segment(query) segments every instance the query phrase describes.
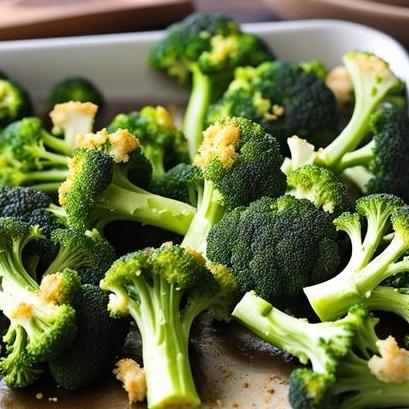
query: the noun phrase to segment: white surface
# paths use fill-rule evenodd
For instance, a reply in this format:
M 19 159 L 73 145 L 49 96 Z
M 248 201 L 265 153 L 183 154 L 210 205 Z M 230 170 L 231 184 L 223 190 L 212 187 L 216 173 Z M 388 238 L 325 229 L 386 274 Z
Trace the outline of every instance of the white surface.
M 102 90 L 106 97 L 116 99 L 140 99 L 166 102 L 183 98 L 185 90 L 163 76 L 149 69 L 147 59 L 150 46 L 164 35 L 160 32 L 137 33 L 105 35 L 69 38 L 0 42 L 0 69 L 22 82 L 30 91 L 35 100 L 42 100 L 47 94 L 51 85 L 56 81 L 70 75 L 79 75 L 91 78 Z M 388 35 L 373 29 L 353 23 L 333 20 L 311 20 L 305 21 L 262 23 L 243 25 L 244 30 L 258 34 L 264 39 L 280 59 L 295 61 L 318 59 L 329 67 L 340 64 L 342 55 L 352 50 L 365 50 L 374 52 L 389 62 L 396 74 L 409 84 L 409 59 L 403 47 Z

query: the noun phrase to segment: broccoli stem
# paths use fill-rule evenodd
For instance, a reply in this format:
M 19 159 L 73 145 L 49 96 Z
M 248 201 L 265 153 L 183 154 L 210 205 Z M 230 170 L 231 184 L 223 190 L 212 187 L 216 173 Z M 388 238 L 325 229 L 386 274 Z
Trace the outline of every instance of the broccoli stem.
M 52 194 L 57 192 L 61 183 L 57 182 L 59 183 L 43 183 L 31 185 L 29 187 L 33 189 L 39 191 L 43 191 L 41 192 Z
M 143 151 L 145 155 L 152 165 L 153 176 L 157 177 L 162 175 L 165 173 L 164 162 L 164 154 L 163 150 L 156 147 L 153 147 L 148 145 L 143 147 Z
M 311 324 L 303 320 L 292 317 L 275 308 L 269 303 L 256 295 L 254 290 L 245 294 L 241 301 L 236 306 L 232 314 L 240 323 L 262 339 L 280 348 L 297 357 L 301 363 L 306 364 L 310 360 L 315 372 L 325 373 L 326 368 L 327 358 L 324 351 L 319 348 L 314 348 L 314 345 L 319 345 L 319 340 L 325 340 L 337 335 L 338 327 L 322 324 Z M 344 331 L 340 327 L 339 332 Z
M 129 306 L 129 311 L 136 323 L 141 333 L 143 350 L 143 360 L 147 383 L 148 403 L 149 409 L 163 409 L 169 407 L 186 405 L 188 407 L 196 407 L 200 405 L 200 400 L 197 393 L 190 366 L 188 349 L 189 341 L 190 325 L 185 325 L 180 318 L 180 304 L 183 293 L 178 287 L 178 285 L 167 282 L 165 278 L 155 275 L 151 286 L 145 282 L 143 278 L 133 280 L 140 302 L 131 299 Z
M 312 307 L 322 321 L 327 321 L 335 319 L 346 313 L 351 305 L 357 304 L 365 302 L 365 298 L 369 297 L 375 287 L 387 278 L 400 272 L 399 263 L 394 264 L 393 261 L 397 259 L 407 251 L 407 244 L 396 234 L 386 249 L 376 257 L 367 265 L 361 269 L 352 268 L 349 264 L 340 274 L 325 282 L 309 287 L 303 289 Z
M 373 174 L 366 168 L 362 166 L 356 166 L 349 168 L 345 169 L 341 174 L 341 178 L 351 183 L 357 187 L 361 192 L 366 193 L 369 180 L 373 178 Z
M 134 190 L 132 191 L 111 183 L 100 200 L 97 207 L 104 210 L 107 216 L 115 214 L 121 216 L 125 219 L 136 221 L 168 230 L 182 235 L 186 233 L 195 214 L 195 209 L 191 206 L 185 203 L 153 194 L 145 191 L 134 186 Z
M 186 233 L 181 245 L 186 248 L 192 248 L 204 252 L 206 248 L 208 234 L 213 225 L 220 221 L 226 211 L 224 209 L 216 200 L 217 191 L 214 187 L 212 182 L 205 180 L 204 186 L 203 195 L 196 213 L 187 232 Z
M 44 149 L 36 147 L 37 148 L 29 148 L 33 156 L 39 159 L 44 162 L 45 165 L 56 166 L 60 165 L 64 166 L 68 166 L 68 162 L 70 158 L 67 156 L 56 153 L 49 152 Z
M 352 152 L 346 153 L 339 162 L 334 170 L 338 173 L 345 169 L 357 166 L 363 166 L 368 167 L 373 159 L 374 155 L 373 150 L 375 146 L 375 142 L 371 141 L 366 145 Z
M 54 169 L 52 170 L 48 170 L 36 171 L 30 172 L 25 174 L 24 179 L 25 182 L 42 181 L 48 181 L 53 182 L 51 181 L 63 182 L 66 178 L 68 173 L 68 169 L 64 169 L 58 170 Z
M 47 132 L 43 132 L 43 138 L 42 138 L 44 145 L 63 155 L 68 156 L 72 155 L 71 154 L 71 150 L 67 145 L 64 140 L 58 138 L 51 135 Z
M 202 141 L 202 133 L 206 114 L 211 98 L 211 80 L 208 76 L 203 74 L 197 64 L 192 64 L 191 68 L 192 76 L 192 87 L 188 103 L 184 117 L 183 126 L 183 130 L 188 142 L 189 154 L 192 161 L 195 156 Z
M 63 271 L 66 268 L 74 268 L 77 270 L 84 266 L 82 262 L 84 261 L 86 267 L 86 259 L 82 253 L 78 251 L 74 253 L 71 248 L 66 248 L 60 247 L 57 255 L 50 265 L 48 267 L 43 276 Z
M 399 289 L 383 286 L 377 286 L 372 292 L 369 298 L 363 298 L 363 302 L 367 305 L 370 310 L 391 312 L 400 316 L 409 323 L 409 294 L 401 292 Z

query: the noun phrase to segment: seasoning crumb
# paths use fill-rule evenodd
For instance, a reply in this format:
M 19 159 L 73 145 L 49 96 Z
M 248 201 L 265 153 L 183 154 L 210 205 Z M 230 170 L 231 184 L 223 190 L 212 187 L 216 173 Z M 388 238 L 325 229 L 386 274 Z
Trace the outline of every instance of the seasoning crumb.
M 249 388 L 250 384 L 248 381 L 244 381 L 241 386 L 242 386 L 243 389 L 245 389 Z
M 232 408 L 237 409 L 235 408 L 239 408 L 239 405 L 237 401 L 233 401 L 232 406 Z
M 273 388 L 268 388 L 266 392 L 272 395 L 273 394 L 275 393 L 275 389 Z
M 40 392 L 36 394 L 35 397 L 35 398 L 39 400 L 43 399 L 44 396 L 43 393 Z
M 54 402 L 54 403 L 58 402 L 58 397 L 49 397 L 48 400 L 50 402 Z
M 217 406 L 221 406 L 222 404 L 221 400 L 220 399 L 216 400 L 216 402 Z

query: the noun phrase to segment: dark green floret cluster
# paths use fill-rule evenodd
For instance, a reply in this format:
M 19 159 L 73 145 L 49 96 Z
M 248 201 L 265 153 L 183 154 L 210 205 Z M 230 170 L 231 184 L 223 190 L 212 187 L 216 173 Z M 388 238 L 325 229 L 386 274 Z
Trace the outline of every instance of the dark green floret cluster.
M 26 92 L 0 72 L 0 309 L 4 348 L 0 352 L 0 375 L 5 387 L 22 388 L 48 380 L 57 388 L 81 390 L 115 376 L 128 394 L 129 402 L 151 409 L 200 408 L 208 367 L 218 365 L 219 353 L 227 363 L 232 352 L 253 356 L 267 351 L 263 371 L 275 373 L 271 354 L 295 361 L 291 375 L 279 388 L 288 388 L 288 401 L 293 409 L 396 409 L 409 407 L 409 162 L 409 123 L 405 83 L 393 73 L 388 63 L 375 54 L 357 50 L 343 56 L 343 66 L 327 67 L 320 61 L 279 61 L 259 36 L 243 32 L 237 22 L 219 13 L 196 13 L 169 27 L 150 52 L 149 65 L 191 88 L 184 112 L 171 105 L 142 105 L 140 100 L 120 113 L 115 105 L 106 110 L 118 114 L 109 120 L 96 113 L 106 102 L 93 82 L 73 75 L 55 84 L 47 100 L 51 122 L 32 116 Z M 223 389 L 231 377 L 226 376 L 204 405 L 228 406 Z M 240 394 L 232 406 L 266 406 L 260 401 L 242 403 Z

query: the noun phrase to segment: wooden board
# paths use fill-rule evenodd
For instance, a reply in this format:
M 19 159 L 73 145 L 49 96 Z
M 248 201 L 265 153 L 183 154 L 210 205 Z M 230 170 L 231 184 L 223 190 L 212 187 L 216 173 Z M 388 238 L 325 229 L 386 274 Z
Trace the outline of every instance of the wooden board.
M 192 11 L 193 7 L 190 0 L 0 0 L 0 40 L 65 36 L 125 32 L 161 28 L 184 17 Z

